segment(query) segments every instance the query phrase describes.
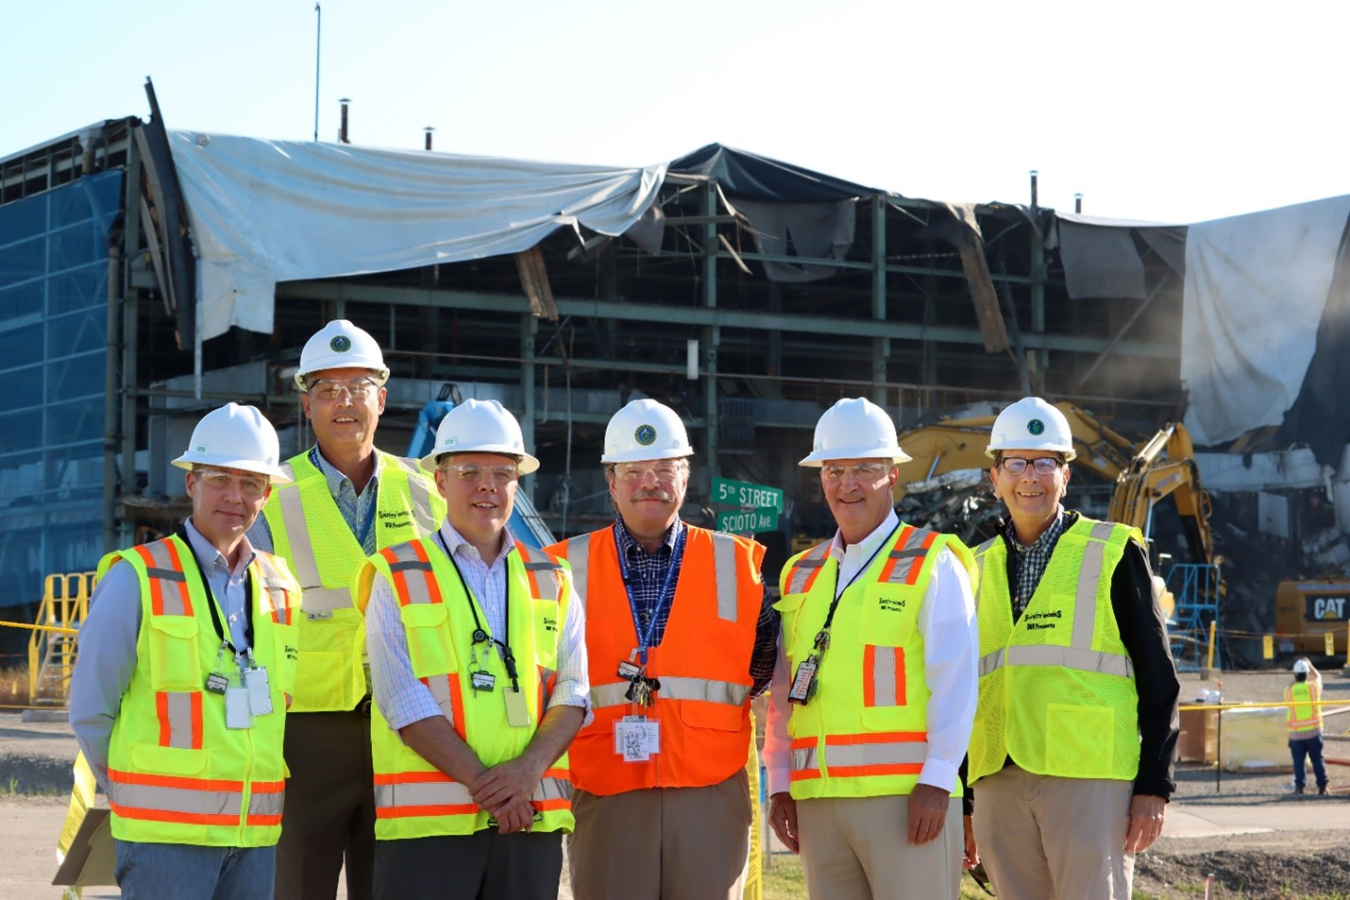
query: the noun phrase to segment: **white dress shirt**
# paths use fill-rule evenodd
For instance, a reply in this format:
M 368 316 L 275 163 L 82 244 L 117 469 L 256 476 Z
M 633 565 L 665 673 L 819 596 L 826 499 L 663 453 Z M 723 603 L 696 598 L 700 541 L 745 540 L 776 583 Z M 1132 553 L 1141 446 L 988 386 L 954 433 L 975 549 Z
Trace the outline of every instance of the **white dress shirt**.
M 397 731 L 417 721 L 443 715 L 429 688 L 413 675 L 397 597 L 387 578 L 375 577 L 366 613 L 367 648 L 371 667 L 372 697 L 392 729 Z M 440 553 L 448 547 L 468 588 L 476 598 L 486 618 L 483 627 L 492 636 L 505 634 L 507 603 L 506 591 L 508 555 L 517 551 L 509 530 L 504 531 L 503 549 L 490 564 L 453 528 L 448 517 L 432 542 Z M 586 723 L 590 721 L 587 657 L 584 642 L 584 605 L 579 602 L 570 602 L 559 636 L 557 678 L 548 706 L 563 705 L 582 707 L 586 712 Z
M 917 781 L 948 792 L 955 788 L 960 765 L 966 753 L 976 708 L 978 668 L 978 641 L 973 594 L 966 570 L 954 553 L 944 549 L 935 560 L 918 616 L 918 625 L 924 640 L 925 683 L 931 693 L 927 707 L 927 757 Z M 770 795 L 790 790 L 790 739 L 788 732 L 790 673 L 785 655 L 786 635 L 780 641 L 767 718 L 764 757 Z M 844 590 L 901 523 L 893 510 L 884 522 L 861 541 L 846 547 L 837 531 L 828 552 L 840 564 L 836 590 Z

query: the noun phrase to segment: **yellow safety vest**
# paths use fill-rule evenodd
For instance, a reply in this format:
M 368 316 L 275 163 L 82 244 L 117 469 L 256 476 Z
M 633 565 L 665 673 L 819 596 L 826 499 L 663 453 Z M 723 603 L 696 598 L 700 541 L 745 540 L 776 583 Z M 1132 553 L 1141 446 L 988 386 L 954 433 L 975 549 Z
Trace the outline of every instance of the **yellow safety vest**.
M 861 797 L 911 793 L 928 754 L 926 710 L 930 692 L 925 680 L 924 639 L 917 620 L 935 561 L 943 548 L 952 550 L 974 576 L 972 552 L 954 537 L 902 524 L 882 545 L 871 564 L 844 591 L 834 615 L 829 643 L 817 674 L 815 695 L 804 705 L 793 704 L 789 724 L 791 743 L 791 796 L 795 799 L 826 797 Z M 791 677 L 812 652 L 816 635 L 822 630 L 837 586 L 838 563 L 829 553 L 829 541 L 789 559 L 781 573 L 781 600 L 775 605 L 782 615 L 783 640 Z M 963 791 L 958 780 L 953 796 Z
M 1288 686 L 1285 691 L 1285 702 L 1290 705 L 1286 709 L 1288 737 L 1296 740 L 1314 737 L 1321 734 L 1323 727 L 1323 719 L 1320 704 L 1320 692 L 1312 682 L 1305 681 Z
M 275 845 L 280 835 L 286 771 L 282 753 L 287 694 L 292 690 L 297 652 L 297 629 L 292 619 L 299 613 L 299 588 L 283 560 L 259 552 L 249 568 L 253 606 L 253 660 L 267 670 L 273 713 L 254 717 L 251 729 L 227 729 L 224 696 L 204 690 L 206 677 L 215 670 L 237 677 L 237 665 L 229 655 L 218 661 L 220 644 L 195 558 L 188 543 L 176 536 L 105 555 L 98 567 L 98 578 L 123 559 L 135 569 L 140 580 L 142 617 L 137 643 L 137 665 L 114 722 L 109 750 L 108 780 L 112 835 L 119 840 L 211 846 L 256 847 Z
M 978 705 L 969 749 L 970 783 L 1000 770 L 1009 756 L 1021 769 L 1038 774 L 1077 778 L 1133 780 L 1137 774 L 1140 752 L 1134 669 L 1120 635 L 1111 600 L 1111 578 L 1130 540 L 1143 541 L 1137 528 L 1080 517 L 1060 537 L 1040 582 L 1015 626 L 1007 575 L 1007 545 L 1000 535 L 980 545 L 975 552 L 981 575 L 976 596 L 980 649 Z
M 487 644 L 472 645 L 475 618 L 488 631 L 486 616 L 435 539 L 425 538 L 386 549 L 368 558 L 355 574 L 351 589 L 357 608 L 364 612 L 376 572 L 388 579 L 398 599 L 413 674 L 429 687 L 449 724 L 487 767 L 521 756 L 535 735 L 556 678 L 558 643 L 571 596 L 571 578 L 568 566 L 518 542 L 507 558 L 508 622 L 509 638 L 530 720 L 528 728 L 509 725 L 504 697 L 512 682 L 496 649 Z M 372 739 L 377 841 L 473 833 L 494 826 L 488 812 L 477 807 L 466 785 L 454 781 L 404 744 L 376 707 L 372 711 Z M 574 821 L 571 809 L 572 785 L 566 753 L 545 772 L 530 801 L 536 811 L 533 831 L 572 831 Z M 491 690 L 474 691 L 470 672 L 489 672 L 496 680 Z
M 263 511 L 271 530 L 275 554 L 288 560 L 303 590 L 303 615 L 300 620 L 300 660 L 292 712 L 352 710 L 368 690 L 363 664 L 365 645 L 363 617 L 353 608 L 349 588 L 353 574 L 366 555 L 337 507 L 322 470 L 312 464 L 307 451 L 288 460 L 283 467 L 294 483 L 275 485 Z M 433 480 L 418 468 L 417 462 L 377 451 L 380 461 L 374 525 L 376 545 L 380 549 L 434 533 L 445 517 L 446 505 Z

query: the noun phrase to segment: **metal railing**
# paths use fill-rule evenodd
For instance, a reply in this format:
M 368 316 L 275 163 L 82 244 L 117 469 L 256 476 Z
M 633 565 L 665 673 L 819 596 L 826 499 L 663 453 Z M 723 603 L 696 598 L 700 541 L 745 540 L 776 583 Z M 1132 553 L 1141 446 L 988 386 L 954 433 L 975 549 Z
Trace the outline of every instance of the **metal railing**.
M 66 703 L 75 660 L 77 634 L 43 629 L 77 629 L 87 616 L 89 599 L 93 591 L 95 572 L 49 574 L 45 579 L 44 590 L 36 621 L 38 628 L 33 630 L 29 645 L 29 700 L 32 705 L 60 706 Z

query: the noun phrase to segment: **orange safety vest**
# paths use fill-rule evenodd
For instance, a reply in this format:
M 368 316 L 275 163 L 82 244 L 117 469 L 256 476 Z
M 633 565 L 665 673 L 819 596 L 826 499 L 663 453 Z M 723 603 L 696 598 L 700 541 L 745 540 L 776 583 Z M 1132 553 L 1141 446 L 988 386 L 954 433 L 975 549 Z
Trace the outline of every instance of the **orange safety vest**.
M 750 718 L 751 660 L 764 591 L 760 573 L 765 548 L 754 540 L 686 525 L 687 537 L 668 622 L 661 643 L 648 651 L 647 676 L 661 683 L 644 715 L 660 724 L 660 750 L 646 762 L 624 762 L 615 749 L 614 724 L 634 710 L 624 695 L 631 684 L 618 675 L 618 667 L 639 645 L 621 572 L 613 526 L 557 543 L 546 551 L 571 563 L 577 597 L 586 608 L 586 638 L 594 720 L 577 735 L 569 751 L 575 787 L 600 796 L 647 788 L 698 787 L 721 783 L 744 768 L 752 736 Z

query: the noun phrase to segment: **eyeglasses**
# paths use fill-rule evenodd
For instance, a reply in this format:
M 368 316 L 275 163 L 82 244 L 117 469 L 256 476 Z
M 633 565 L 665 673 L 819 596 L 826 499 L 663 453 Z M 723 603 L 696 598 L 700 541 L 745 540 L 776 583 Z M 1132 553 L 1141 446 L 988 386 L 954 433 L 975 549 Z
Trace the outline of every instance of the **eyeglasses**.
M 327 401 L 337 401 L 345 392 L 352 401 L 363 401 L 375 394 L 378 390 L 378 386 L 372 381 L 363 377 L 345 382 L 327 379 L 318 380 L 311 383 L 308 390 L 311 395 Z
M 239 490 L 242 496 L 255 499 L 265 494 L 270 483 L 270 479 L 260 474 L 236 475 L 215 469 L 198 469 L 195 473 L 199 482 L 204 484 L 213 491 L 223 492 L 229 489 L 232 484 L 238 484 Z
M 855 480 L 861 482 L 874 482 L 884 476 L 890 467 L 886 464 L 880 463 L 865 463 L 849 466 L 831 465 L 822 467 L 822 472 L 826 480 L 830 482 L 837 482 L 842 481 L 846 474 L 852 474 Z
M 614 471 L 616 479 L 624 482 L 633 483 L 643 482 L 650 473 L 658 483 L 673 483 L 684 471 L 683 467 L 677 464 L 664 464 L 653 467 L 636 464 L 621 464 L 616 466 Z
M 1003 457 L 998 464 L 1008 473 L 1014 476 L 1022 476 L 1029 465 L 1033 466 L 1035 472 L 1040 475 L 1050 475 L 1056 472 L 1062 462 L 1057 457 L 1041 457 L 1033 460 L 1019 457 Z
M 516 480 L 518 476 L 518 467 L 505 465 L 489 467 L 470 464 L 449 464 L 442 467 L 442 470 L 452 475 L 462 482 L 471 483 L 479 483 L 487 474 L 496 485 L 505 485 Z

